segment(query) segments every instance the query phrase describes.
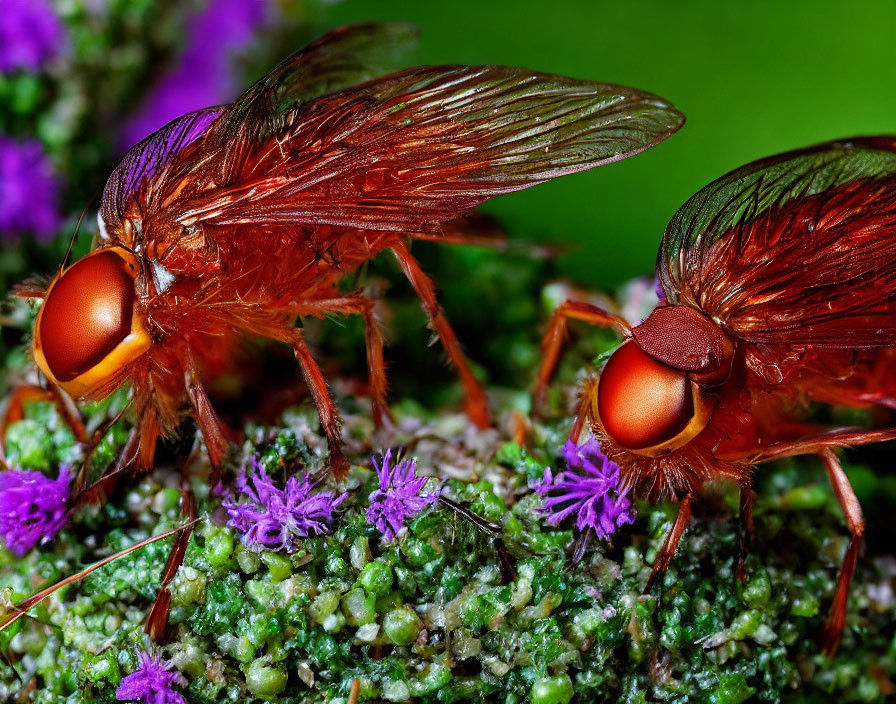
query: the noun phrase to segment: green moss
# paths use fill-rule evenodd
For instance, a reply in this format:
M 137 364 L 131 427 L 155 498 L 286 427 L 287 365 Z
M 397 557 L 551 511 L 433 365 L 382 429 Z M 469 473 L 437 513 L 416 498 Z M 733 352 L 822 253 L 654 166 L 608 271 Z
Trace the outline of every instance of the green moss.
M 649 595 L 641 592 L 674 513 L 674 506 L 639 503 L 636 525 L 618 534 L 613 547 L 596 541 L 579 567 L 571 568 L 566 548 L 574 533 L 546 526 L 526 488 L 529 479 L 542 475 L 562 434 L 544 425 L 541 443 L 525 452 L 512 443 L 496 447 L 496 461 L 476 460 L 484 482 L 446 481 L 448 495 L 502 526 L 517 577 L 507 580 L 490 537 L 452 511 L 436 506 L 417 517 L 398 541 L 385 545 L 363 517 L 371 476 L 368 470 L 354 469 L 348 484 L 357 497 L 346 504 L 331 536 L 308 538 L 294 555 L 248 551 L 232 530 L 203 520 L 190 542 L 185 561 L 172 584 L 171 642 L 162 651 L 191 680 L 184 696 L 197 704 L 258 698 L 290 704 L 320 704 L 345 698 L 356 677 L 367 700 L 454 704 L 463 702 L 560 703 L 579 701 L 740 703 L 749 700 L 880 701 L 883 680 L 867 673 L 896 677 L 896 645 L 885 587 L 893 582 L 885 561 L 869 556 L 859 562 L 841 650 L 832 661 L 820 656 L 817 637 L 833 592 L 845 532 L 831 493 L 794 504 L 792 490 L 804 486 L 809 469 L 794 462 L 768 472 L 756 502 L 756 535 L 744 585 L 733 576 L 738 518 L 729 510 L 737 498 L 721 486 L 718 505 L 696 514 L 667 573 Z M 145 646 L 142 621 L 157 589 L 172 540 L 150 546 L 98 571 L 34 611 L 35 620 L 23 620 L 2 641 L 40 683 L 30 701 L 51 703 L 86 691 L 90 701 L 113 702 L 115 684 L 135 667 L 134 653 Z M 85 509 L 55 543 L 18 560 L 0 553 L 0 574 L 17 599 L 107 553 L 172 526 L 178 518 L 174 492 L 154 476 L 122 488 L 102 509 Z M 283 464 L 305 462 L 313 453 L 298 431 L 284 430 L 243 452 L 258 456 L 282 477 Z M 41 461 L 72 451 L 44 433 L 34 456 Z M 196 479 L 199 512 L 212 516 L 218 503 Z M 19 685 L 11 670 L 0 664 L 1 681 L 14 692 Z M 459 437 L 448 433 L 442 441 L 457 454 Z
M 393 574 L 391 566 L 382 562 L 374 561 L 365 565 L 358 577 L 358 581 L 370 595 L 382 596 L 389 593 L 392 587 L 393 579 Z
M 268 569 L 274 582 L 281 582 L 292 574 L 292 565 L 287 557 L 275 553 L 265 552 L 261 554 L 261 559 Z
M 409 645 L 415 641 L 423 627 L 421 620 L 414 610 L 408 607 L 399 607 L 388 612 L 385 616 L 383 622 L 383 630 L 389 641 L 395 645 L 404 646 Z
M 205 548 L 205 558 L 210 565 L 217 567 L 225 565 L 229 562 L 234 549 L 234 543 L 232 533 L 226 529 L 215 530 L 211 535 L 206 537 Z
M 573 685 L 568 675 L 563 674 L 553 677 L 539 679 L 533 684 L 530 697 L 531 704 L 568 704 L 571 700 L 574 694 Z
M 246 683 L 250 693 L 264 699 L 268 699 L 283 692 L 287 686 L 288 676 L 286 672 L 261 660 L 257 660 L 249 666 L 246 677 Z

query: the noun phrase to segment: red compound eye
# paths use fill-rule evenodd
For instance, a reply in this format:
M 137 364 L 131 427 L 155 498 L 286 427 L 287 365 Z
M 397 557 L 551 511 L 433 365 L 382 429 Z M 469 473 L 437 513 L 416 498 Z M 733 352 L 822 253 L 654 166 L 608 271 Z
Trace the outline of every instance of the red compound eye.
M 134 279 L 136 267 L 110 249 L 83 258 L 63 273 L 52 288 L 43 305 L 35 335 L 50 371 L 57 381 L 64 383 L 70 381 L 99 364 L 131 333 L 134 302 L 136 297 Z
M 635 343 L 630 341 L 621 346 L 610 358 L 601 373 L 598 390 L 598 411 L 605 430 L 617 442 L 625 448 L 637 450 L 655 447 L 673 440 L 687 429 L 695 415 L 693 398 L 687 374 L 662 364 L 646 353 Z

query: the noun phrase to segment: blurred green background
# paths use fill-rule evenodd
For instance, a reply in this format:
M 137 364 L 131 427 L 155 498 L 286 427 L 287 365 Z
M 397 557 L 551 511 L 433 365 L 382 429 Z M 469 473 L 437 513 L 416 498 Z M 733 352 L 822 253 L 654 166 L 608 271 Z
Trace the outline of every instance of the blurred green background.
M 366 20 L 408 20 L 420 25 L 423 35 L 418 59 L 427 63 L 502 63 L 634 86 L 669 98 L 688 118 L 684 129 L 665 143 L 634 158 L 590 172 L 578 174 L 491 202 L 485 209 L 498 214 L 515 237 L 576 243 L 577 249 L 561 258 L 558 269 L 593 287 L 610 288 L 632 276 L 651 272 L 660 238 L 671 215 L 693 193 L 712 179 L 755 158 L 829 139 L 860 134 L 896 132 L 896 4 L 890 0 L 843 2 L 810 0 L 718 2 L 714 0 L 600 2 L 592 0 L 545 0 L 424 2 L 351 0 L 322 6 L 307 5 L 320 27 Z

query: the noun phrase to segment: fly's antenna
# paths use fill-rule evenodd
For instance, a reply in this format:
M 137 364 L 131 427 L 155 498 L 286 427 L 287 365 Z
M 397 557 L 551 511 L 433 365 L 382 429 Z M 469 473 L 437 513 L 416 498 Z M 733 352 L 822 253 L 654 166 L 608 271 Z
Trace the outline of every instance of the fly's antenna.
M 78 237 L 81 224 L 85 215 L 97 198 L 100 191 L 97 189 L 93 194 L 86 204 L 79 217 L 75 228 L 70 240 L 65 254 L 61 263 L 60 270 L 64 270 L 68 264 L 74 244 Z

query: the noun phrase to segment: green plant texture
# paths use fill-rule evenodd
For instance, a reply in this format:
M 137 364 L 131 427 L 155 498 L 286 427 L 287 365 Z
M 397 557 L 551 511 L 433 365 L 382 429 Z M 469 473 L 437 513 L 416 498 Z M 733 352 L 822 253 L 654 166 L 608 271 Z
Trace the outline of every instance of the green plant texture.
M 843 645 L 833 660 L 819 654 L 818 638 L 847 539 L 834 497 L 811 462 L 783 464 L 763 474 L 748 580 L 742 584 L 732 575 L 736 539 L 735 494 L 726 486 L 710 486 L 668 572 L 651 594 L 642 592 L 651 564 L 675 514 L 673 505 L 637 503 L 638 520 L 611 543 L 598 543 L 575 568 L 566 548 L 573 536 L 569 529 L 547 527 L 530 484 L 556 461 L 564 427 L 536 426 L 529 451 L 493 432 L 471 437 L 461 416 L 415 415 L 396 419 L 414 432 L 396 430 L 393 439 L 416 455 L 422 472 L 451 477 L 443 490 L 455 501 L 499 526 L 516 574 L 504 575 L 493 537 L 439 504 L 419 515 L 397 541 L 387 545 L 364 517 L 368 494 L 376 487 L 365 442 L 356 442 L 347 487 L 353 496 L 340 512 L 332 535 L 308 538 L 293 555 L 248 551 L 233 530 L 222 525 L 219 503 L 199 476 L 192 481 L 202 517 L 172 585 L 171 638 L 162 651 L 188 679 L 187 701 L 345 702 L 353 679 L 361 682 L 361 701 L 479 702 L 662 701 L 684 702 L 803 701 L 880 701 L 887 695 L 896 667 L 892 557 L 868 555 L 861 562 L 851 596 Z M 135 667 L 137 650 L 149 647 L 142 626 L 170 549 L 170 538 L 119 560 L 61 592 L 3 634 L 2 643 L 16 670 L 0 667 L 5 696 L 13 698 L 36 682 L 30 702 L 113 702 L 115 686 Z M 178 524 L 178 493 L 156 474 L 122 485 L 105 505 L 80 509 L 54 543 L 17 560 L 4 553 L 0 567 L 5 599 L 11 603 L 107 554 Z M 322 467 L 323 439 L 313 432 L 314 411 L 301 406 L 287 414 L 283 427 L 254 432 L 241 451 L 275 474 Z M 32 404 L 27 418 L 12 425 L 7 436 L 8 458 L 37 469 L 78 453 L 49 404 Z

